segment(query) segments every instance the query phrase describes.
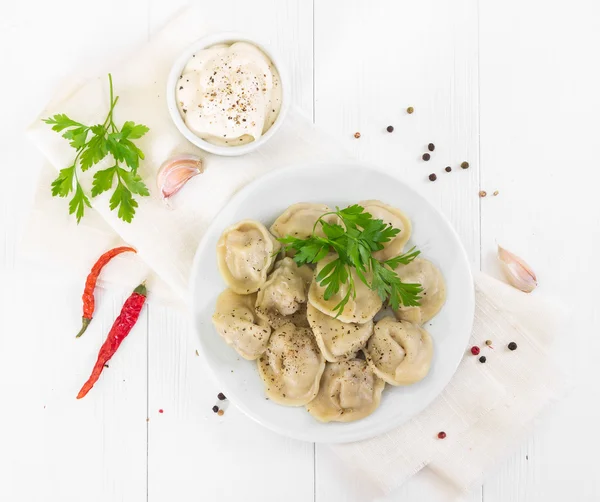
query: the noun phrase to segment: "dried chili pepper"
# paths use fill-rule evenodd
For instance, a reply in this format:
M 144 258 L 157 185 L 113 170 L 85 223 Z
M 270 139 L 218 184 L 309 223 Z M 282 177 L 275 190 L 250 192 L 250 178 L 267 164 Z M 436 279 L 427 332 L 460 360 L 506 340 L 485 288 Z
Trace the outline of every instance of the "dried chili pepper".
M 77 399 L 83 398 L 89 391 L 97 381 L 104 368 L 105 363 L 109 361 L 137 321 L 146 299 L 146 288 L 143 282 L 133 292 L 125 302 L 106 339 L 99 352 L 97 360 L 90 377 L 78 393 Z
M 92 319 L 95 307 L 95 303 L 94 292 L 99 274 L 104 266 L 114 257 L 121 253 L 129 251 L 136 252 L 134 248 L 125 246 L 113 248 L 101 255 L 92 268 L 86 280 L 84 291 L 82 296 L 83 304 L 82 328 L 76 337 L 80 337 L 86 330 Z

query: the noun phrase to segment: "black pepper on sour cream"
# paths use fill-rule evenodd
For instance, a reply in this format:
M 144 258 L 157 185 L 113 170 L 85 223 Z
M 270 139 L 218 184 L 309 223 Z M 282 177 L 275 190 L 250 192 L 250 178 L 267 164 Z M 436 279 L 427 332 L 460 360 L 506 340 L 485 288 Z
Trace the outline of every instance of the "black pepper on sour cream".
M 244 42 L 237 42 L 230 45 L 220 44 L 199 51 L 193 55 L 185 66 L 176 88 L 176 98 L 180 114 L 189 129 L 199 137 L 213 144 L 228 146 L 238 146 L 258 139 L 272 126 L 280 112 L 282 97 L 282 89 L 279 75 L 276 68 L 267 56 L 254 45 Z

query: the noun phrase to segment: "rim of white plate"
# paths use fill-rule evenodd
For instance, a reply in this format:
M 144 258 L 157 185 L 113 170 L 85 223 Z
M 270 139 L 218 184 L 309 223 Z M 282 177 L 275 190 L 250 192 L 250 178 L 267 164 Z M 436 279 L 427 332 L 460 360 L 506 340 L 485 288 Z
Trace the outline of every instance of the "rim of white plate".
M 368 433 L 347 430 L 343 433 L 337 432 L 336 437 L 330 438 L 324 437 L 326 434 L 291 431 L 279 423 L 257 414 L 238 397 L 239 393 L 232 387 L 221 381 L 203 347 L 199 354 L 213 380 L 219 384 L 231 403 L 257 423 L 281 435 L 299 440 L 322 443 L 345 443 L 368 439 L 385 433 L 399 426 L 418 415 L 440 395 L 455 374 L 469 341 L 473 325 L 475 305 L 474 282 L 466 251 L 456 231 L 446 216 L 435 207 L 422 195 L 403 181 L 376 167 L 363 162 L 353 161 L 335 161 L 331 162 L 315 162 L 292 165 L 273 170 L 250 182 L 232 196 L 220 210 L 206 230 L 199 244 L 195 254 L 190 278 L 188 298 L 190 311 L 193 315 L 192 306 L 197 293 L 196 281 L 192 279 L 198 275 L 200 264 L 199 258 L 209 243 L 209 237 L 219 223 L 221 213 L 238 199 L 242 199 L 259 185 L 277 177 L 285 177 L 286 173 L 298 170 L 313 170 L 317 173 L 319 168 L 336 167 L 343 166 L 374 171 L 381 176 L 385 176 L 403 185 L 405 189 L 436 213 L 447 228 L 458 245 L 461 261 L 472 287 L 467 290 L 467 297 L 462 298 L 469 318 L 468 326 L 460 343 L 460 349 L 444 382 L 440 384 L 431 398 L 415 409 L 411 417 L 397 422 L 391 421 L 371 428 Z M 196 335 L 201 339 L 201 334 L 197 316 L 192 315 L 192 324 Z

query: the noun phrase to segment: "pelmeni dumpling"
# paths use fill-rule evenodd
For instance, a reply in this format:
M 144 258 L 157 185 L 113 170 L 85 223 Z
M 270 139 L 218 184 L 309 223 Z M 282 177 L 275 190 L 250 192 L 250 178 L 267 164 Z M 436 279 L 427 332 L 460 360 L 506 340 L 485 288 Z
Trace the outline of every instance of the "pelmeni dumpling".
M 391 317 L 385 317 L 375 324 L 374 334 L 368 342 L 365 352 L 367 360 L 375 373 L 386 382 L 395 386 L 412 384 L 421 380 L 428 374 L 433 354 L 433 345 L 429 333 L 419 326 L 406 321 L 399 321 Z
M 271 269 L 275 260 L 275 255 L 280 249 L 280 244 L 268 231 L 262 223 L 252 220 L 243 220 L 225 230 L 217 243 L 218 266 L 222 276 L 232 290 L 239 294 L 248 294 L 256 292 L 266 281 L 268 273 Z
M 353 323 L 346 323 L 325 314 L 309 304 L 307 308 L 307 314 L 308 322 L 315 336 L 318 345 L 326 360 L 330 362 L 336 362 L 354 358 L 357 352 L 366 346 L 367 341 L 373 333 L 373 321 L 371 320 L 363 324 Z
M 325 367 L 325 361 L 317 346 L 313 335 L 310 329 L 297 327 L 291 323 L 287 323 L 272 333 L 266 351 L 258 361 L 259 373 L 266 386 L 266 394 L 272 400 L 282 405 L 295 406 L 305 405 L 317 395 L 319 388 L 319 383 Z
M 376 376 L 365 360 L 353 359 L 351 360 L 327 364 L 321 380 L 319 393 L 307 406 L 308 412 L 319 421 L 324 422 L 336 421 L 341 422 L 350 422 L 364 418 L 372 413 L 379 405 L 385 382 Z
M 277 328 L 290 321 L 303 319 L 293 314 L 301 313 L 305 316 L 307 311 L 301 307 L 307 302 L 307 291 L 313 277 L 313 271 L 306 265 L 299 267 L 291 258 L 287 257 L 276 263 L 273 271 L 268 278 L 266 283 L 259 290 L 256 303 L 256 314 L 270 324 L 273 328 Z
M 232 346 L 243 358 L 250 360 L 255 360 L 265 352 L 271 331 L 270 325 L 255 315 L 254 307 L 256 299 L 256 294 L 248 295 L 240 295 L 228 289 L 220 294 L 217 300 L 216 307 L 212 320 L 218 333 L 224 338 L 228 345 Z
M 374 258 L 383 261 L 395 257 L 402 254 L 403 250 L 411 235 L 412 229 L 410 220 L 402 211 L 377 200 L 359 201 L 359 205 L 365 208 L 366 212 L 370 213 L 375 219 L 383 220 L 384 223 L 390 224 L 395 228 L 401 231 L 391 240 L 384 244 L 384 249 L 373 253 Z
M 355 286 L 356 294 L 355 298 L 351 296 L 343 311 L 336 319 L 346 323 L 365 323 L 373 319 L 375 315 L 382 307 L 382 301 L 377 292 L 372 290 L 359 279 L 354 268 L 351 273 Z M 335 307 L 346 295 L 348 288 L 348 283 L 342 284 L 338 292 L 327 300 L 324 299 L 325 287 L 321 286 L 314 278 L 309 290 L 309 303 L 323 313 L 332 317 L 336 317 Z M 330 255 L 318 263 L 315 276 L 321 271 L 323 267 L 335 259 L 335 255 Z M 367 273 L 365 276 L 367 281 L 371 282 L 371 274 Z
M 416 283 L 421 284 L 423 290 L 420 294 L 419 306 L 401 306 L 398 310 L 394 312 L 397 318 L 401 320 L 406 320 L 420 325 L 432 319 L 441 309 L 446 299 L 446 291 L 444 278 L 438 268 L 429 261 L 422 258 L 415 258 L 412 262 L 407 265 L 400 265 L 395 271 L 400 278 L 405 283 Z
M 331 211 L 330 207 L 324 204 L 310 203 L 296 203 L 287 208 L 276 220 L 269 230 L 277 237 L 292 236 L 301 239 L 305 239 L 312 235 L 314 227 L 317 235 L 324 236 L 320 223 L 315 229 L 315 223 L 323 214 Z M 336 223 L 338 220 L 334 214 L 325 216 L 324 220 L 329 223 Z

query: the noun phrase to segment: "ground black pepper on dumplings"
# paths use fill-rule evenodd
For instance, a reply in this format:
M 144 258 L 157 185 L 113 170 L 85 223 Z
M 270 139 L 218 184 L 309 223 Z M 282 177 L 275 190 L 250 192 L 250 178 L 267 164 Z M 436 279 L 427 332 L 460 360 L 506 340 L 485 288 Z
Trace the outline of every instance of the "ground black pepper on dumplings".
M 393 271 L 402 282 L 421 285 L 420 305 L 411 306 L 400 305 L 394 313 L 374 323 L 373 318 L 384 307 L 380 296 L 355 276 L 356 294 L 337 317 L 334 308 L 339 299 L 340 291 L 325 301 L 325 288 L 314 278 L 332 261 L 326 254 L 317 260 L 315 271 L 306 265 L 298 267 L 292 254 L 277 253 L 281 246 L 277 239 L 292 236 L 297 239 L 308 239 L 316 227 L 316 233 L 323 232 L 322 224 L 315 225 L 319 217 L 330 210 L 326 204 L 298 203 L 291 206 L 278 217 L 269 230 L 260 222 L 245 220 L 225 230 L 218 244 L 219 270 L 229 286 L 217 299 L 213 322 L 220 336 L 242 357 L 256 363 L 265 387 L 266 399 L 288 406 L 304 406 L 316 420 L 347 422 L 362 419 L 377 410 L 386 381 L 392 385 L 406 385 L 422 380 L 429 370 L 434 342 L 422 325 L 438 313 L 445 301 L 445 282 L 439 270 L 428 260 L 412 256 L 410 263 L 394 265 Z M 370 200 L 358 203 L 365 211 L 401 230 L 372 256 L 378 260 L 390 260 L 402 255 L 411 233 L 411 222 L 402 211 L 379 201 Z M 338 224 L 337 216 L 333 213 L 325 219 L 328 225 Z M 213 411 L 221 416 L 225 411 L 214 405 Z M 227 398 L 220 392 L 217 397 L 221 402 Z M 410 357 L 390 356 L 411 353 Z

